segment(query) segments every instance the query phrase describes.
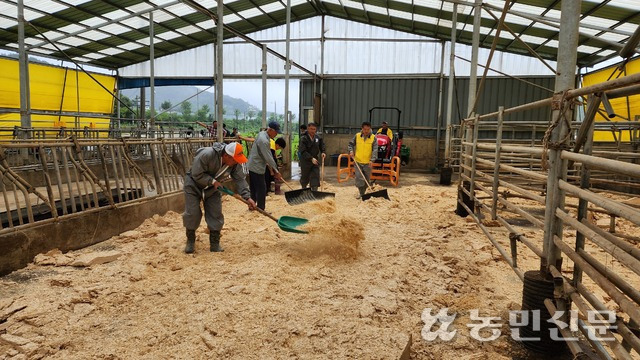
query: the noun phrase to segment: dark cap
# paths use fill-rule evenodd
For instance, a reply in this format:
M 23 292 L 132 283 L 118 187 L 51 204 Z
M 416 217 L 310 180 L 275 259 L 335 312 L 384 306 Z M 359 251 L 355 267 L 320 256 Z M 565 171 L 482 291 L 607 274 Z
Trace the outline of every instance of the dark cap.
M 279 123 L 275 121 L 272 121 L 268 123 L 268 128 L 270 128 L 274 130 L 279 134 L 283 133 L 282 132 L 280 129 L 280 127 Z

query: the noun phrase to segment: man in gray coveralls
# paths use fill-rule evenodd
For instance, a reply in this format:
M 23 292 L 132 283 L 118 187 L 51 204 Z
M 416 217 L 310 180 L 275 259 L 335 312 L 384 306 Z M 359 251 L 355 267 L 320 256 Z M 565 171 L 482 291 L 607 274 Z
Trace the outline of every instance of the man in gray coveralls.
M 234 180 L 238 188 L 237 192 L 250 203 L 249 209 L 253 210 L 256 206 L 254 201 L 250 197 L 250 193 L 243 169 L 242 164 L 248 162 L 243 152 L 242 144 L 233 142 L 228 144 L 215 143 L 210 147 L 204 147 L 197 150 L 190 170 L 187 174 L 184 182 L 185 204 L 185 210 L 183 214 L 183 223 L 186 229 L 187 242 L 185 252 L 189 254 L 194 252 L 196 236 L 195 232 L 201 223 L 202 214 L 199 202 L 204 201 L 205 220 L 209 229 L 210 251 L 215 252 L 224 251 L 220 246 L 220 232 L 224 223 L 224 217 L 222 211 L 221 194 L 218 190 L 222 182 L 230 178 Z

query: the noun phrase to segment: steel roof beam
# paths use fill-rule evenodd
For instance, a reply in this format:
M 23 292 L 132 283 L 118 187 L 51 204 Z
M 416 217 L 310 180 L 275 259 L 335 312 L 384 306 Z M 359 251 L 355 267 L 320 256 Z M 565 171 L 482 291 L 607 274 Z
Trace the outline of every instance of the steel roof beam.
M 255 40 L 227 25 L 223 24 L 224 29 L 254 45 L 258 47 L 262 48 L 262 44 Z M 204 13 L 209 16 L 216 22 L 217 16 L 210 11 L 210 10 L 205 8 L 191 0 L 184 0 L 185 3 L 197 10 Z M 315 73 L 309 70 L 293 61 L 289 60 L 290 64 L 307 73 L 313 76 Z M 282 60 L 287 61 L 286 57 L 272 49 L 267 48 L 268 52 Z
M 102 27 L 115 23 L 119 23 L 123 21 L 149 12 L 149 10 L 146 10 L 133 13 L 129 15 L 117 18 L 118 19 L 109 20 L 103 23 L 97 25 L 84 28 L 84 29 L 73 32 L 51 39 L 52 42 L 58 42 L 64 39 L 82 34 L 84 32 L 93 30 L 97 30 Z M 28 50 L 48 44 L 48 42 L 44 41 L 43 42 L 33 45 L 27 47 Z M 182 1 L 177 0 L 167 4 L 156 7 L 161 8 L 174 5 Z M 110 34 L 111 37 L 114 34 Z

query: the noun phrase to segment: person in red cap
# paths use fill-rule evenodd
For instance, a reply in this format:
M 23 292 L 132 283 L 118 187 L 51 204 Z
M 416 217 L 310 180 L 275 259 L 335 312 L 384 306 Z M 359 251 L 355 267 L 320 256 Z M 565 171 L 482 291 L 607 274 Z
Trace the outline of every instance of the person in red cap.
M 197 150 L 191 168 L 185 177 L 184 185 L 185 203 L 185 210 L 183 214 L 183 224 L 186 229 L 187 242 L 185 252 L 189 254 L 194 252 L 196 236 L 195 232 L 201 223 L 202 213 L 199 203 L 204 202 L 205 221 L 209 229 L 210 252 L 216 252 L 224 251 L 220 246 L 220 232 L 224 223 L 224 217 L 222 211 L 221 193 L 217 190 L 225 180 L 233 179 L 237 186 L 237 193 L 250 203 L 249 209 L 254 210 L 257 206 L 251 198 L 251 194 L 246 179 L 246 174 L 242 164 L 246 163 L 247 159 L 243 152 L 242 145 L 235 142 L 227 144 L 215 143 L 210 147 L 204 147 Z

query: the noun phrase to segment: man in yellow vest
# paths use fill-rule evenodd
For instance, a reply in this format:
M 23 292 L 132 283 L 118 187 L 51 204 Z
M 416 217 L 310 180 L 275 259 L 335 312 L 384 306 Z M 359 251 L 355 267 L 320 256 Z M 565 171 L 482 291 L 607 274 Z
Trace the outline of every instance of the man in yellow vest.
M 364 121 L 361 126 L 361 132 L 358 132 L 349 143 L 348 147 L 349 153 L 356 163 L 354 166 L 359 166 L 368 182 L 370 179 L 372 169 L 371 166 L 371 162 L 375 160 L 377 155 L 377 142 L 371 130 L 371 123 Z M 365 193 L 367 188 L 367 184 L 360 171 L 356 169 L 355 172 L 355 182 L 359 192 L 358 198 L 361 198 Z
M 378 128 L 377 134 L 380 134 L 387 135 L 392 142 L 393 139 L 393 133 L 391 129 L 389 128 L 388 127 L 388 123 L 385 121 L 382 122 L 382 126 L 379 130 Z

